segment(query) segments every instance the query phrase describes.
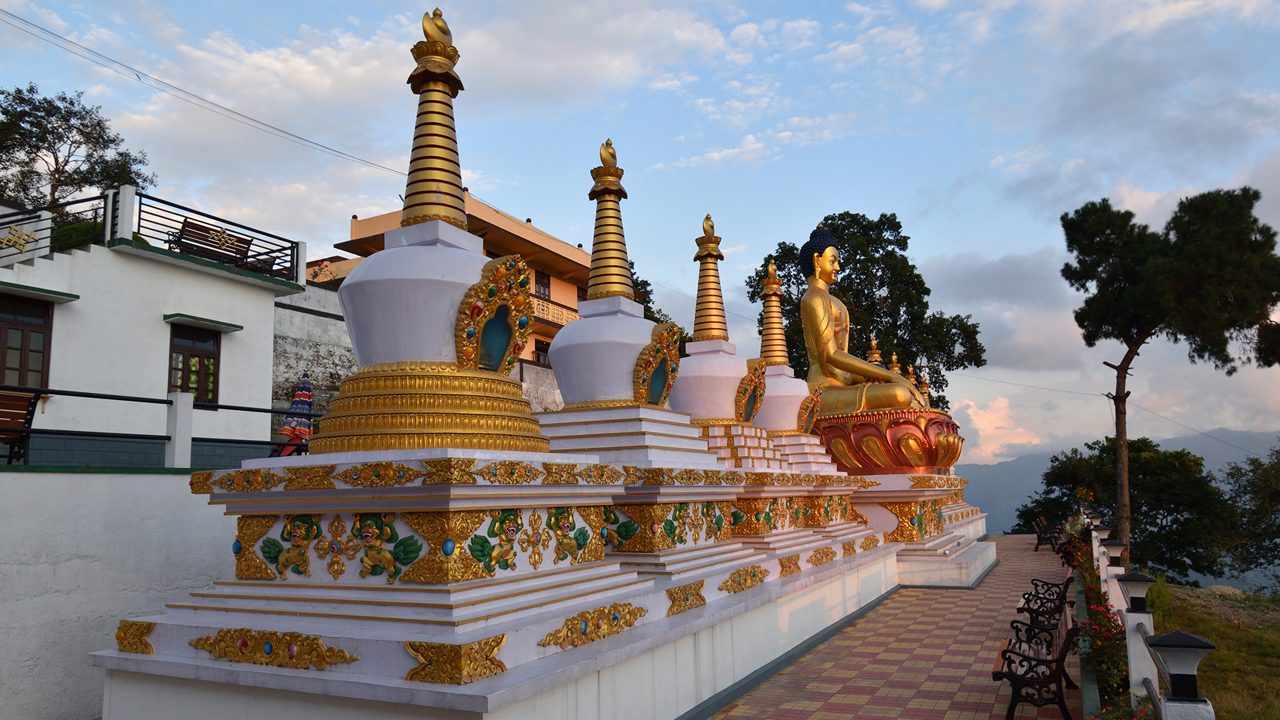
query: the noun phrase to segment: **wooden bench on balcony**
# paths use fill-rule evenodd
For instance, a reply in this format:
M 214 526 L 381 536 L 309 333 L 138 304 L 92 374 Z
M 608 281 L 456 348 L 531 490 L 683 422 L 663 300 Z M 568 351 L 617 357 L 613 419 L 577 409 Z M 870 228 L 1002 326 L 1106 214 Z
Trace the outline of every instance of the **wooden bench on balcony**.
M 251 254 L 253 239 L 230 232 L 224 228 L 207 225 L 188 217 L 184 219 L 179 229 L 169 233 L 169 248 L 177 252 L 247 270 L 266 273 L 273 269 L 277 259 L 274 251 Z
M 0 391 L 0 441 L 7 447 L 6 461 L 8 465 L 17 462 L 27 463 L 30 437 L 36 406 L 41 395 L 34 393 Z

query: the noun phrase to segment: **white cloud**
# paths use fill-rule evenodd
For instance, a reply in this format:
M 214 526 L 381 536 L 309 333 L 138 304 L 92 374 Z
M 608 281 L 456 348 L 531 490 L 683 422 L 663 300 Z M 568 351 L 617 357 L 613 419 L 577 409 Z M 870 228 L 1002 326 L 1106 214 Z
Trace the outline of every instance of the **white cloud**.
M 960 428 L 967 441 L 964 451 L 964 461 L 974 463 L 989 463 L 1012 459 L 1004 454 L 1010 446 L 1022 446 L 1039 444 L 1043 441 L 1039 435 L 1019 424 L 1009 397 L 1002 395 L 992 400 L 984 406 L 970 400 L 962 400 L 955 405 L 957 415 L 967 416 L 967 423 Z
M 650 80 L 646 87 L 652 90 L 677 90 L 690 84 L 697 81 L 697 77 L 687 72 L 678 72 L 674 73 L 665 73 Z
M 666 169 L 721 165 L 730 162 L 756 162 L 766 156 L 767 147 L 765 143 L 752 134 L 747 134 L 737 146 L 711 150 L 695 156 L 683 157 L 669 163 L 660 163 L 653 166 L 654 169 Z

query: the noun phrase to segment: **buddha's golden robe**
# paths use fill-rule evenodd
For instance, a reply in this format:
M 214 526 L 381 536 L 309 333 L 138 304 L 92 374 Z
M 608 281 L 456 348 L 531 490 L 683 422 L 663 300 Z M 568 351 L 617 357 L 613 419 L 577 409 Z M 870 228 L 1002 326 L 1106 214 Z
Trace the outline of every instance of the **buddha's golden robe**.
M 849 317 L 847 308 L 841 301 L 830 294 L 824 285 L 812 279 L 800 302 L 800 307 L 809 366 L 807 381 L 811 390 L 822 390 L 819 416 L 840 415 L 868 410 L 926 407 L 921 394 L 902 376 L 848 354 Z

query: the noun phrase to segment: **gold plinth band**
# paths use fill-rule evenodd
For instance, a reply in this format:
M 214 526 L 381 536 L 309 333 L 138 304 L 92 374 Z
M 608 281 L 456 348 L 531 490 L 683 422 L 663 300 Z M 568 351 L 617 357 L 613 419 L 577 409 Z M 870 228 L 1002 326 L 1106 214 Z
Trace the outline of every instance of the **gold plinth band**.
M 372 450 L 403 450 L 447 447 L 526 452 L 549 452 L 549 441 L 540 434 L 540 425 L 532 416 L 529 402 L 523 397 L 519 383 L 489 371 L 461 369 L 453 363 L 399 362 L 364 367 L 345 380 L 310 444 L 312 454 Z

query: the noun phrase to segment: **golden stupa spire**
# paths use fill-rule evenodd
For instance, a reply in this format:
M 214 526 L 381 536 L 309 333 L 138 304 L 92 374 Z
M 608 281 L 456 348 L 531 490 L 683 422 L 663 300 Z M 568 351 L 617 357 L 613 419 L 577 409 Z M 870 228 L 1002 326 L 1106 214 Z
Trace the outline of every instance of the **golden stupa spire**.
M 617 164 L 617 156 L 611 140 L 607 139 L 600 147 L 601 166 L 591 169 L 594 184 L 589 193 L 588 198 L 597 202 L 587 298 L 592 299 L 619 296 L 634 301 L 634 290 L 623 230 L 620 208 L 620 200 L 628 197 L 620 181 L 624 171 Z
M 890 364 L 888 369 L 895 373 L 900 373 L 901 369 L 896 352 L 893 352 L 891 356 Z
M 909 364 L 907 369 L 907 373 L 904 379 L 908 380 L 914 387 L 917 383 L 917 380 L 914 369 L 914 366 Z
M 719 249 L 721 238 L 714 234 L 714 223 L 708 213 L 703 222 L 703 235 L 697 238 L 698 251 L 693 258 L 700 263 L 693 335 L 692 341 L 729 339 L 718 268 L 718 261 L 723 260 L 724 256 Z
M 870 350 L 867 359 L 867 361 L 873 364 L 880 365 L 882 364 L 882 359 L 881 352 L 878 348 L 877 339 L 873 334 L 870 341 Z
M 767 268 L 768 274 L 762 284 L 761 296 L 763 303 L 763 326 L 761 340 L 760 358 L 767 365 L 789 365 L 789 360 L 784 331 L 781 307 L 781 281 L 777 278 L 775 261 L 770 257 Z
M 925 369 L 922 368 L 919 376 L 918 389 L 923 397 L 925 405 L 925 407 L 929 407 L 929 386 Z
M 422 24 L 425 40 L 417 42 L 411 50 L 417 64 L 408 79 L 412 91 L 420 97 L 401 221 L 401 227 L 434 220 L 442 220 L 465 230 L 467 226 L 452 101 L 464 87 L 454 68 L 460 55 L 452 43 L 452 36 L 439 8 L 424 15 Z

